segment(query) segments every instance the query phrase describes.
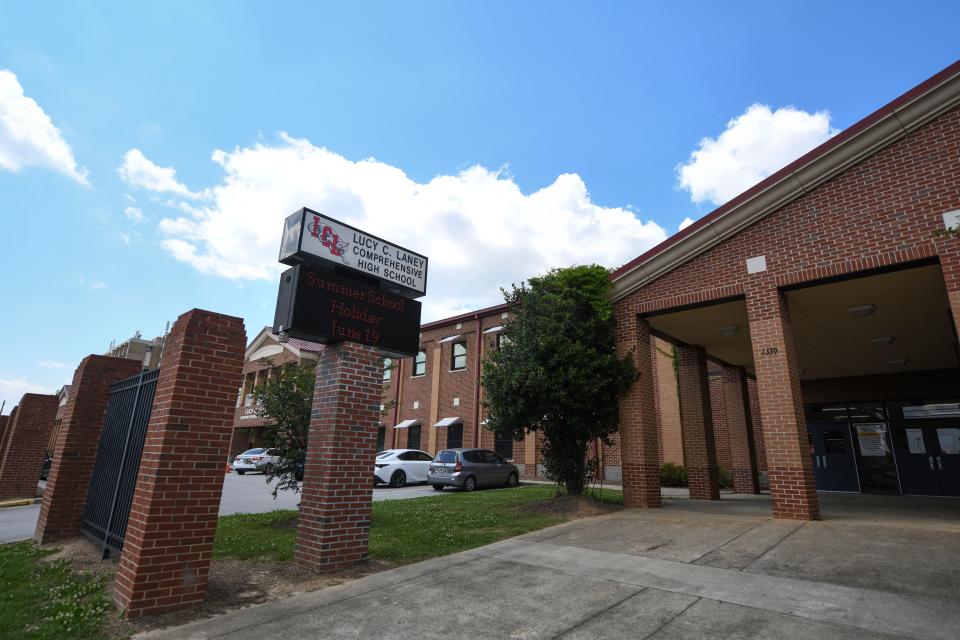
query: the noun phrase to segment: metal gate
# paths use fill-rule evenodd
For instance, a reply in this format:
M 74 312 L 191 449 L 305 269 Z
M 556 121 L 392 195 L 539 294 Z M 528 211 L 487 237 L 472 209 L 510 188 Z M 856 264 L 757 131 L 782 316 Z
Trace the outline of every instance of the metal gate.
M 115 383 L 111 386 L 105 418 L 81 523 L 81 531 L 101 546 L 103 557 L 107 558 L 111 550 L 119 553 L 122 549 L 148 423 L 160 369 L 154 369 Z

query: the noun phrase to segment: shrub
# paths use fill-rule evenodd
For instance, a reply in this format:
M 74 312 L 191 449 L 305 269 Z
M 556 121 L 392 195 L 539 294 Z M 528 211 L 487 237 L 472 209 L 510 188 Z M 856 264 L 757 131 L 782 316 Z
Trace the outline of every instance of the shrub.
M 718 469 L 719 473 L 719 488 L 731 488 L 733 485 L 733 481 L 732 474 L 725 468 L 719 465 Z
M 666 463 L 661 466 L 661 485 L 667 487 L 688 487 L 688 480 L 687 471 L 684 466 L 671 463 Z

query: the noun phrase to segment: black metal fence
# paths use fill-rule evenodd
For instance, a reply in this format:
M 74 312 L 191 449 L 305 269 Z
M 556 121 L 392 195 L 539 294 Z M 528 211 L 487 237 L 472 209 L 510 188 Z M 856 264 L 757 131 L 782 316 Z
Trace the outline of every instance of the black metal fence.
M 81 531 L 100 545 L 103 551 L 103 557 L 107 557 L 111 550 L 119 553 L 122 549 L 148 423 L 160 369 L 154 369 L 115 383 L 111 387 L 105 419 L 81 521 Z

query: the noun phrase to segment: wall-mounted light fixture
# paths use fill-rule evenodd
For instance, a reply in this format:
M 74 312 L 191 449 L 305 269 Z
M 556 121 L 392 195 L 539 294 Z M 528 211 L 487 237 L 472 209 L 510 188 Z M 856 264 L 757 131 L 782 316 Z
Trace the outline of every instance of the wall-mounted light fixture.
M 858 317 L 864 317 L 872 315 L 876 309 L 875 305 L 871 304 L 867 304 L 865 305 L 861 305 L 848 308 L 848 312 L 851 316 Z

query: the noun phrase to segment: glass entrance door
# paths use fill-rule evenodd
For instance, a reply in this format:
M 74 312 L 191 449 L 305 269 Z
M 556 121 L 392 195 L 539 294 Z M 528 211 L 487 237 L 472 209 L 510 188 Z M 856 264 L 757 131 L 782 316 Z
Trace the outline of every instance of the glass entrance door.
M 937 453 L 935 461 L 940 482 L 941 494 L 949 496 L 960 496 L 960 426 L 939 426 L 933 429 L 936 433 L 937 443 Z
M 845 423 L 808 423 L 808 430 L 811 440 L 814 472 L 817 483 L 817 489 L 826 491 L 849 492 L 859 492 L 856 463 L 854 459 L 853 449 L 848 427 Z
M 960 496 L 960 403 L 946 402 L 906 403 L 890 403 L 891 414 L 894 420 L 894 444 L 904 494 Z

